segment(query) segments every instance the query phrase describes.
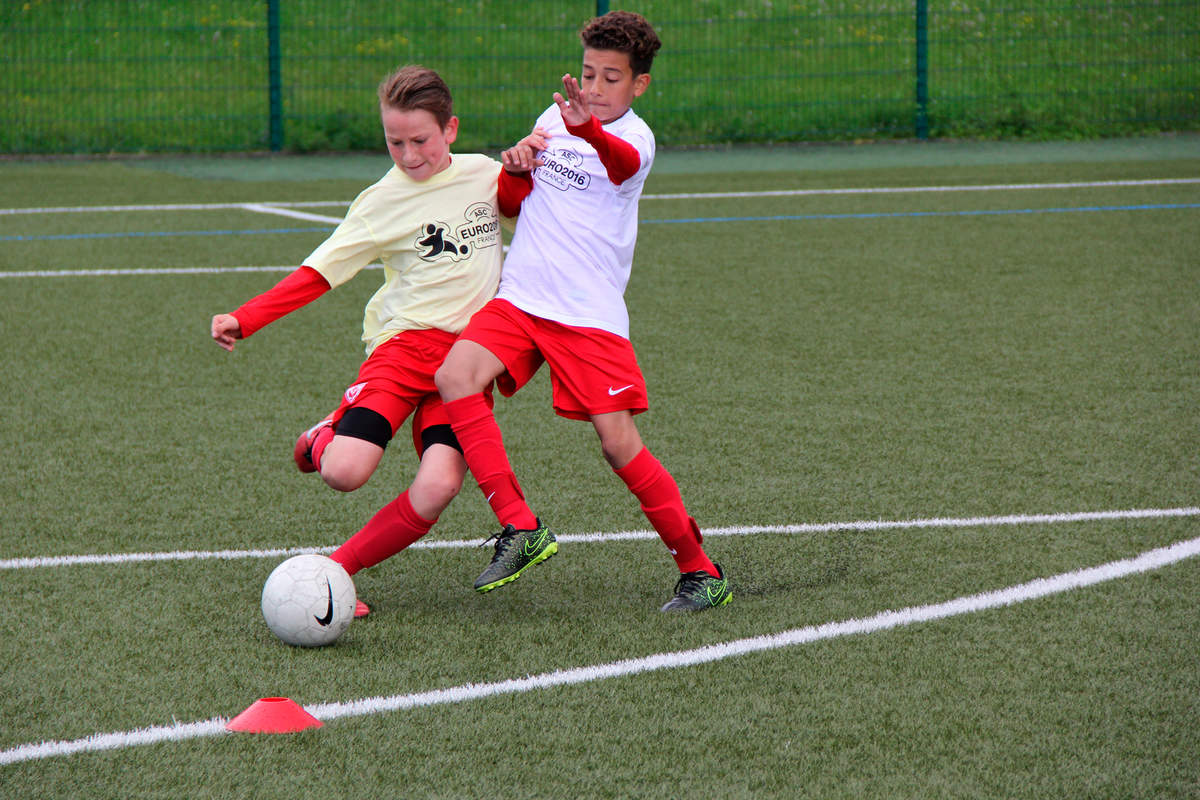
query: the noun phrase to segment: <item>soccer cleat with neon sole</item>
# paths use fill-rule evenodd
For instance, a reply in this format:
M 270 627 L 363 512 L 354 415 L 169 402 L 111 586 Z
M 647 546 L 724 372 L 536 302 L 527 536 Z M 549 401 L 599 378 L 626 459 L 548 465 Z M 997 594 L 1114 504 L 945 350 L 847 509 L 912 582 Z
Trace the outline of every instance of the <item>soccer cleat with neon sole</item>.
M 674 597 L 659 609 L 664 612 L 681 612 L 700 611 L 728 604 L 732 599 L 732 591 L 720 565 L 715 565 L 719 574 L 714 576 L 705 571 L 690 572 L 681 574 L 676 584 Z
M 491 563 L 475 581 L 474 588 L 479 592 L 487 592 L 504 585 L 518 578 L 524 570 L 531 566 L 541 563 L 557 553 L 558 547 L 554 534 L 538 519 L 537 528 L 532 530 L 518 530 L 508 524 L 503 530 L 486 540 L 483 545 L 495 538 L 495 549 Z
M 370 607 L 361 600 L 356 600 L 356 605 L 353 617 L 355 619 L 359 619 L 368 616 L 371 612 Z

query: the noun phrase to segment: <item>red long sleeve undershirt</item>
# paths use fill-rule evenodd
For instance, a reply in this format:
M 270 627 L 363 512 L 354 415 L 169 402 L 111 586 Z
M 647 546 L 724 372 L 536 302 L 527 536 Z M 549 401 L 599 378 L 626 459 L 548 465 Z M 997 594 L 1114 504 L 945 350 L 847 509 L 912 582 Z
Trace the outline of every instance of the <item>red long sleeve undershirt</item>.
M 618 186 L 629 180 L 642 165 L 642 157 L 637 154 L 637 148 L 619 137 L 607 132 L 593 113 L 591 118 L 582 125 L 568 125 L 565 130 L 593 146 L 611 181 Z M 501 214 L 506 217 L 516 217 L 521 211 L 521 203 L 533 189 L 533 173 L 523 173 L 516 175 L 501 169 L 497 197 Z
M 247 337 L 274 321 L 318 298 L 331 288 L 326 279 L 312 267 L 301 266 L 267 291 L 249 300 L 232 313 L 240 325 L 242 338 Z
M 578 126 L 566 125 L 568 132 L 582 138 L 594 147 L 612 182 L 619 185 L 634 175 L 640 167 L 640 155 L 634 146 L 622 139 L 603 130 L 601 122 L 593 115 L 588 122 Z M 522 201 L 533 189 L 532 173 L 513 174 L 502 169 L 498 182 L 498 202 L 500 213 L 506 217 L 517 217 Z
M 533 187 L 531 173 L 512 174 L 502 169 L 499 174 L 498 183 L 498 204 L 499 212 L 502 216 L 510 218 L 518 216 L 523 199 L 531 192 Z
M 592 115 L 588 121 L 578 126 L 566 125 L 567 131 L 573 135 L 581 137 L 595 148 L 600 159 L 606 168 L 610 181 L 617 186 L 634 175 L 640 167 L 640 157 L 636 148 L 624 140 L 604 130 L 598 118 Z

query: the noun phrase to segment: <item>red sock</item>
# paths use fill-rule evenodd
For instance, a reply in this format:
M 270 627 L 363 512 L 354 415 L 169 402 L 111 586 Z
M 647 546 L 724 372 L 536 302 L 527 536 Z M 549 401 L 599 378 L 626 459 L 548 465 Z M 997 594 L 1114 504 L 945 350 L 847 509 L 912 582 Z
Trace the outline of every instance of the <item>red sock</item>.
M 624 467 L 614 470 L 640 502 L 643 511 L 677 563 L 681 573 L 702 570 L 714 576 L 718 576 L 718 570 L 705 553 L 701 546 L 702 537 L 694 520 L 687 514 L 676 481 L 646 447 Z
M 364 568 L 377 564 L 401 551 L 425 535 L 437 521 L 424 519 L 414 511 L 406 491 L 375 514 L 364 527 L 331 554 L 331 558 L 341 564 L 351 576 Z
M 324 425 L 318 432 L 312 444 L 311 451 L 311 461 L 319 474 L 321 459 L 324 451 L 333 438 L 335 434 L 333 425 Z
M 523 493 L 512 470 L 503 445 L 501 432 L 483 394 L 479 393 L 443 404 L 455 434 L 463 449 L 465 459 L 481 490 L 502 526 L 510 524 L 521 531 L 537 528 L 537 519 L 525 501 Z

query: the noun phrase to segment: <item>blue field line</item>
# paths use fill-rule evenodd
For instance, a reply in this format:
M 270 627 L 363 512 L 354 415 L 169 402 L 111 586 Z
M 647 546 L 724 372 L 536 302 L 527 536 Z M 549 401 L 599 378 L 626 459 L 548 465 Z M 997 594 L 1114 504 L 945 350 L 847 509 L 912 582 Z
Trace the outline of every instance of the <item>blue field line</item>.
M 641 220 L 641 224 L 683 224 L 727 222 L 797 221 L 873 219 L 972 216 L 1015 215 L 1061 213 L 1077 213 L 1115 211 L 1171 210 L 1200 208 L 1200 203 L 1181 203 L 1177 204 L 1152 204 L 1125 206 L 1099 206 L 1026 209 L 933 211 L 844 213 L 836 214 L 778 215 L 747 217 L 708 217 L 650 220 Z
M 987 216 L 1163 210 L 1200 209 L 1200 203 L 1173 203 L 1114 206 L 1100 206 L 982 210 L 882 212 L 724 217 L 701 217 L 670 219 L 644 219 L 639 222 L 643 225 L 783 221 L 860 220 L 870 219 Z M 214 236 L 279 234 L 331 232 L 333 227 L 159 232 L 93 233 L 22 236 L 0 236 L 0 241 L 38 241 L 149 237 Z

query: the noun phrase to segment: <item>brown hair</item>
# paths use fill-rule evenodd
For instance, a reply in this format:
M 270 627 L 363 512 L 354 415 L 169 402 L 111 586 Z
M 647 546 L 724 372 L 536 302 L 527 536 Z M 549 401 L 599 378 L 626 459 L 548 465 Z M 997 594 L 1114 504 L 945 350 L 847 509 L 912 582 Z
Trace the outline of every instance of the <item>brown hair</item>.
M 634 76 L 649 73 L 656 52 L 661 46 L 661 42 L 649 22 L 640 14 L 624 11 L 612 11 L 587 23 L 580 32 L 580 38 L 584 47 L 589 49 L 618 51 L 628 54 Z
M 436 71 L 417 65 L 408 65 L 398 69 L 382 81 L 378 89 L 378 94 L 381 105 L 404 111 L 422 109 L 431 113 L 441 127 L 445 127 L 453 115 L 451 94 L 447 85 Z

